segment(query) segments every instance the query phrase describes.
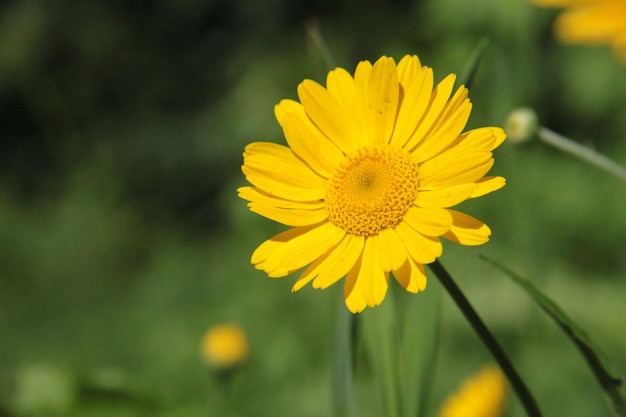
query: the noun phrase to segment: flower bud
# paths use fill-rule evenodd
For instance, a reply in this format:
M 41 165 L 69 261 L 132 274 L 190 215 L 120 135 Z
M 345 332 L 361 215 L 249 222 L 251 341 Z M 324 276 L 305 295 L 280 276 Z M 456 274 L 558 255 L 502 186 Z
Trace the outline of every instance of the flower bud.
M 539 128 L 537 114 L 530 108 L 524 107 L 513 110 L 509 115 L 505 124 L 505 129 L 509 141 L 513 143 L 520 143 L 531 139 Z

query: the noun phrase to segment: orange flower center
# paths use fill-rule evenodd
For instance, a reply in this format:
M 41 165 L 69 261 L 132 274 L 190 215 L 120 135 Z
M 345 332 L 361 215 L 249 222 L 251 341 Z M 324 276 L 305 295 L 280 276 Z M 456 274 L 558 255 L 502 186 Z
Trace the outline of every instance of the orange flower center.
M 330 179 L 325 200 L 330 221 L 350 234 L 366 236 L 375 235 L 384 229 L 396 226 L 416 198 L 418 186 L 418 165 L 412 161 L 408 152 L 388 145 L 378 145 L 360 149 L 355 155 L 348 156 Z

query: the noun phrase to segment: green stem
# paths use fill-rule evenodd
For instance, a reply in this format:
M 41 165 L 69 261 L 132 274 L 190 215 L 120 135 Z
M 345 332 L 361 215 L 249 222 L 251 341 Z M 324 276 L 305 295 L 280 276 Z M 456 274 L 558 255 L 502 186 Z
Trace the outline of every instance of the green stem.
M 540 127 L 537 132 L 537 136 L 543 141 L 559 149 L 569 153 L 613 175 L 623 181 L 626 181 L 626 168 L 605 156 L 588 147 L 575 142 L 544 127 Z
M 488 329 L 461 290 L 449 274 L 437 260 L 429 266 L 457 305 L 463 314 L 500 366 L 502 370 L 507 377 L 512 387 L 526 411 L 529 417 L 542 417 L 542 414 L 535 400 L 523 381 L 513 366 L 502 348 Z
M 315 48 L 319 53 L 324 63 L 325 67 L 329 70 L 335 69 L 336 65 L 333 55 L 330 50 L 322 35 L 317 21 L 314 20 L 307 23 L 306 28 L 306 33 L 310 41 Z

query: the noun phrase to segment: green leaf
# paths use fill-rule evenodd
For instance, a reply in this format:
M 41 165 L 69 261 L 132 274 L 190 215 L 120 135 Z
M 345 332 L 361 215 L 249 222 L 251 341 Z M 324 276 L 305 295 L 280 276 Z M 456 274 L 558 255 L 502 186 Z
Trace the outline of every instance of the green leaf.
M 407 417 L 422 417 L 425 413 L 434 375 L 435 363 L 438 350 L 441 318 L 442 293 L 440 284 L 435 280 L 431 280 L 425 292 L 417 294 L 409 294 L 403 319 L 404 323 L 402 337 L 402 350 L 401 355 L 403 415 Z
M 489 40 L 486 38 L 482 38 L 477 45 L 471 55 L 462 72 L 462 74 L 458 81 L 459 85 L 465 85 L 466 88 L 470 89 L 471 86 L 476 73 L 484 53 L 487 48 L 489 44 Z
M 599 350 L 594 346 L 586 333 L 568 317 L 564 311 L 552 300 L 536 288 L 533 284 L 502 265 L 484 256 L 480 257 L 502 271 L 530 295 L 540 308 L 554 320 L 581 352 L 600 385 L 607 395 L 617 416 L 626 417 L 626 399 L 622 390 L 622 380 L 611 370 L 609 365 Z
M 381 396 L 384 410 L 382 414 L 388 417 L 400 417 L 399 400 L 400 393 L 398 385 L 399 380 L 398 373 L 398 338 L 395 305 L 392 292 L 390 287 L 383 303 L 375 308 L 367 309 L 360 314 L 360 320 L 363 326 L 363 339 L 366 345 L 367 353 L 373 372 L 374 377 Z

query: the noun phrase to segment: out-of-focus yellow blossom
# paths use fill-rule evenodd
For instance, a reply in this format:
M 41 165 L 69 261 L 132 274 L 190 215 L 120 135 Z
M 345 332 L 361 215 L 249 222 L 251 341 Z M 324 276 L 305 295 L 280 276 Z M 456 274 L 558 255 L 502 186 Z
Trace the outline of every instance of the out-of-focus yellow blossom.
M 245 333 L 242 328 L 236 325 L 229 324 L 214 326 L 206 332 L 202 340 L 201 347 L 201 352 L 204 359 L 211 365 L 217 368 L 225 369 L 234 367 L 240 364 L 246 360 L 248 355 L 248 341 Z
M 572 43 L 610 45 L 621 59 L 626 63 L 626 1 L 622 0 L 532 0 L 535 4 L 543 6 L 566 7 L 565 11 L 559 15 L 555 23 L 556 36 L 564 42 Z
M 499 369 L 495 365 L 491 365 L 484 368 L 476 375 L 465 381 L 459 390 L 447 399 L 440 411 L 437 417 L 498 417 L 502 416 L 504 406 L 506 391 L 506 381 L 504 376 Z

